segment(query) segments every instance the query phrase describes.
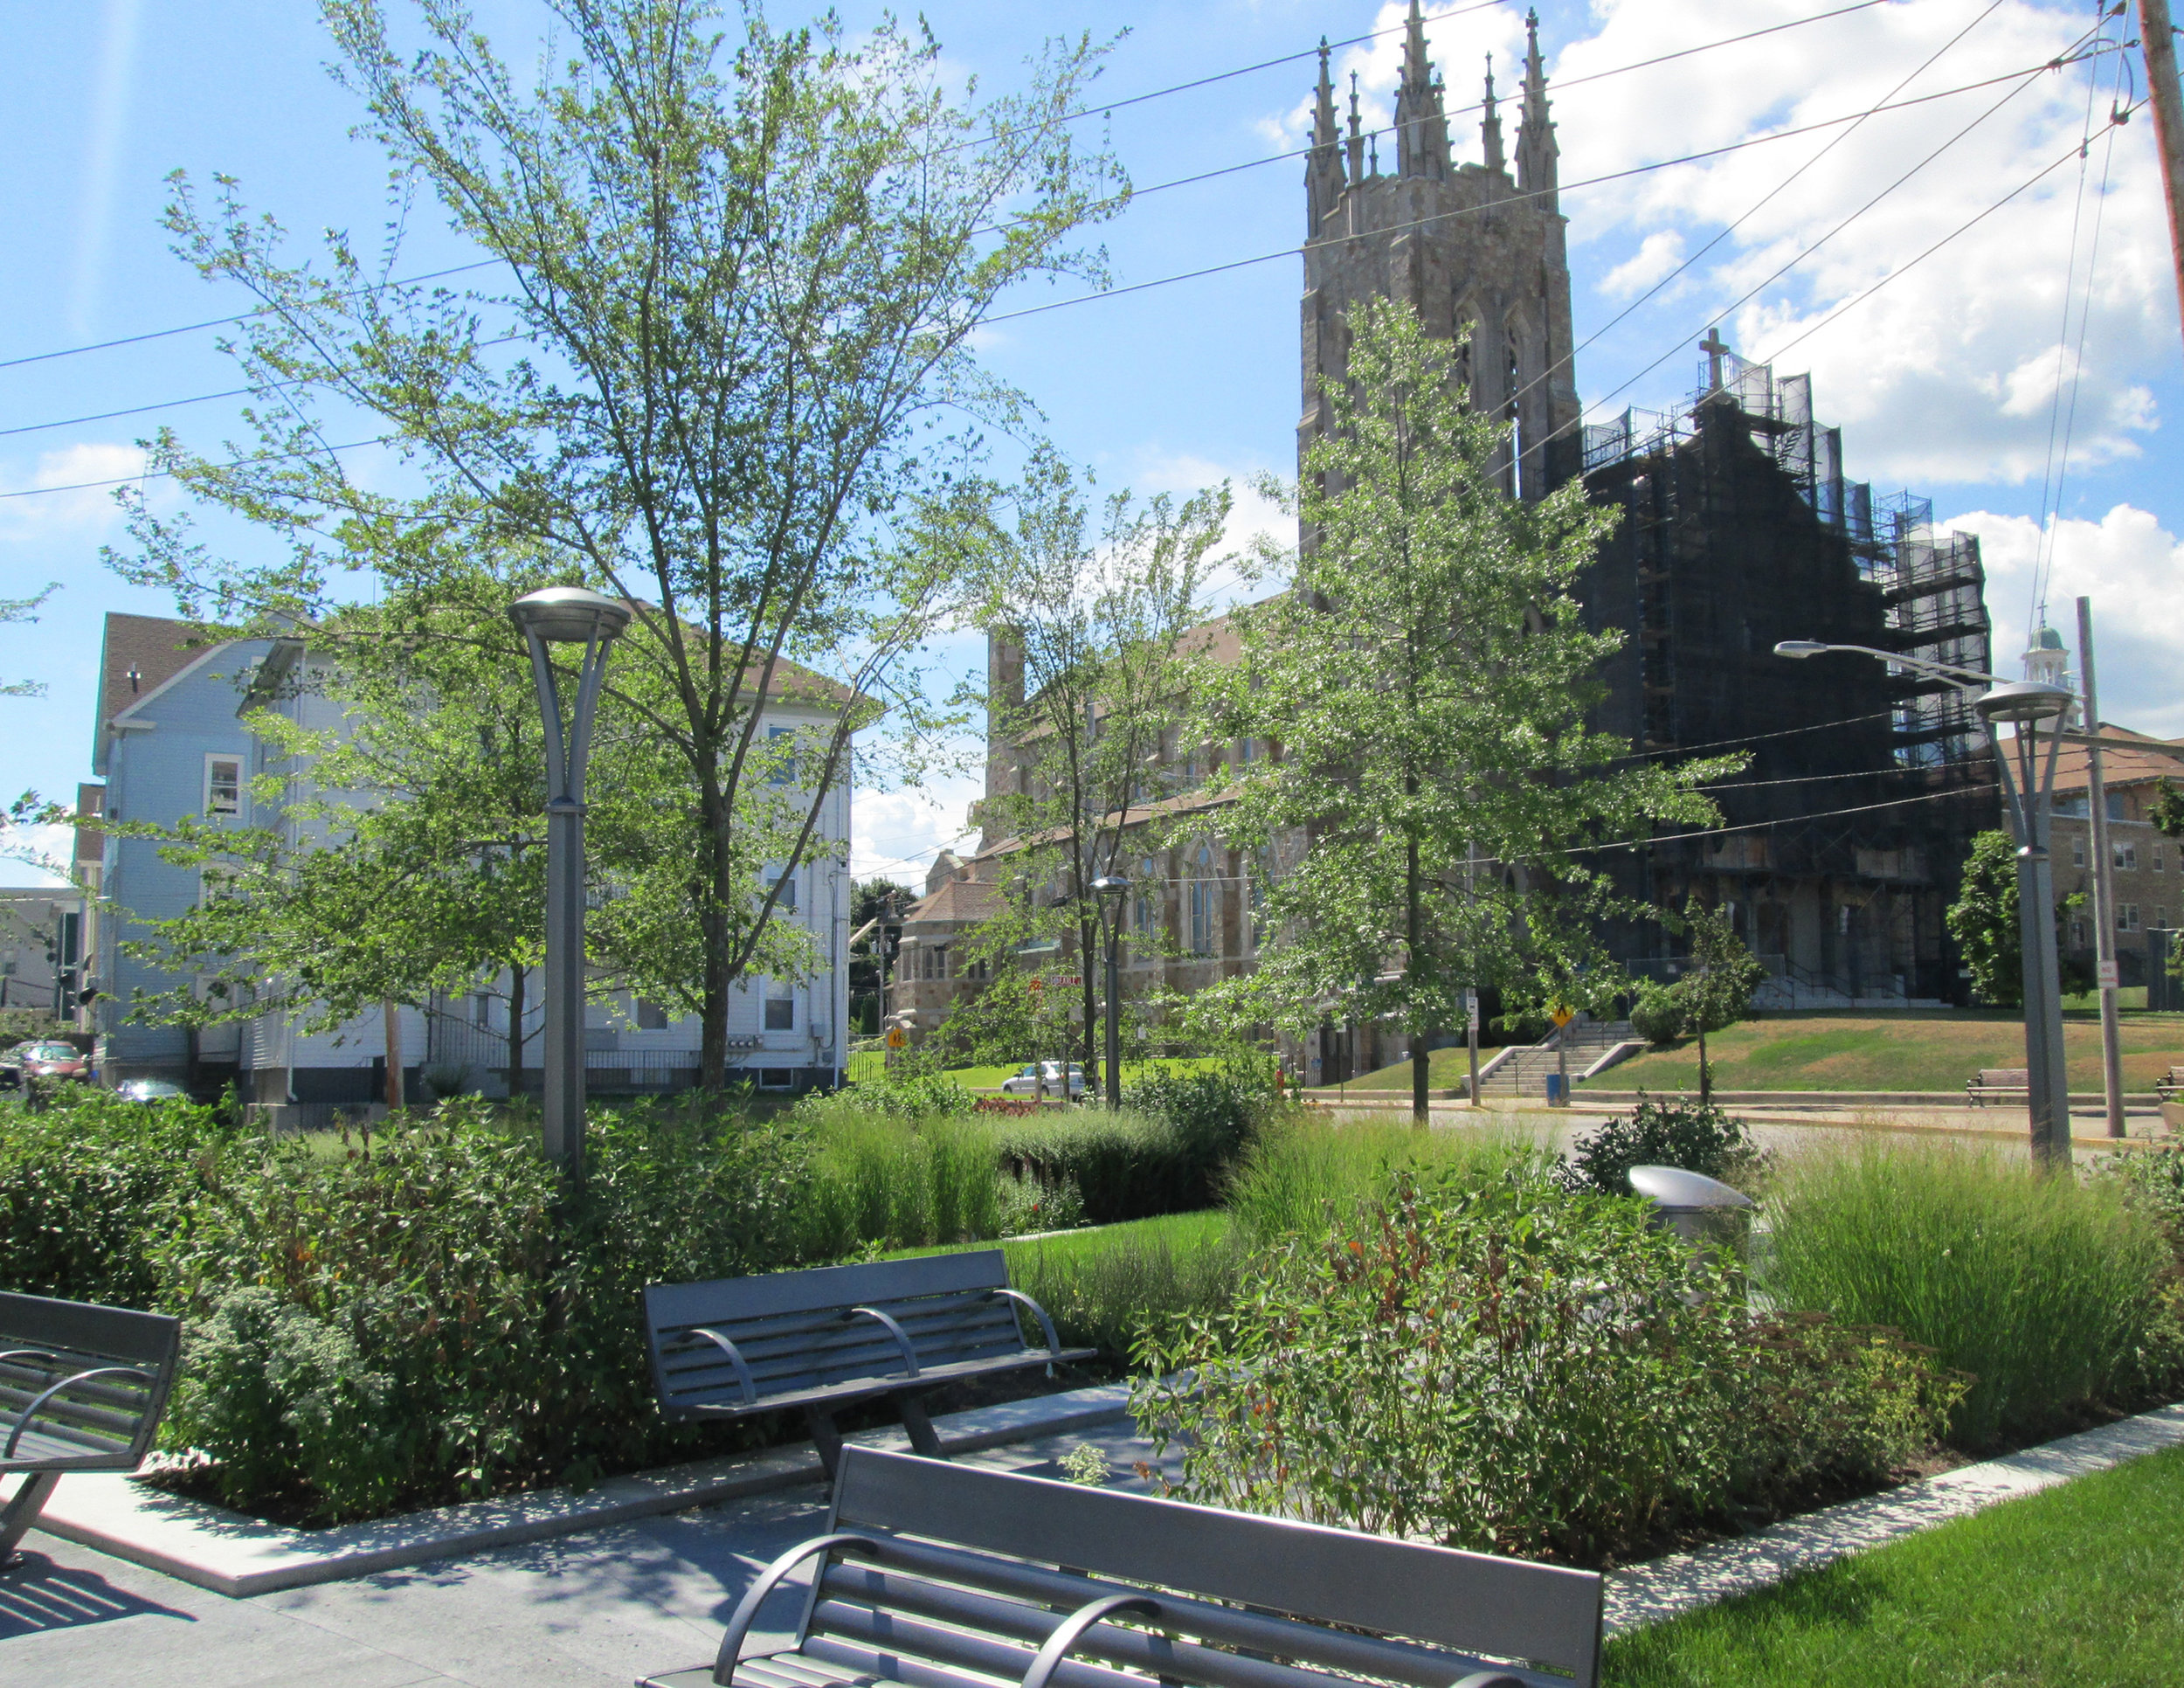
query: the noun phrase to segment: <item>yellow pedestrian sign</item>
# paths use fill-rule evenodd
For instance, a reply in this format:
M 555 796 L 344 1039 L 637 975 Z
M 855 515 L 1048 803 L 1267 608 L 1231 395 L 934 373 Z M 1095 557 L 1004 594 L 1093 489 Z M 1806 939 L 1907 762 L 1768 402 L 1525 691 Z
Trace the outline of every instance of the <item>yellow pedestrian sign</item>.
M 1574 1018 L 1574 1011 L 1566 1005 L 1558 1003 L 1552 1011 L 1552 1022 L 1559 1028 L 1565 1027 Z
M 887 1034 L 886 1041 L 887 1048 L 892 1051 L 899 1051 L 906 1046 L 907 1039 L 903 1030 L 900 1026 L 891 1027 Z

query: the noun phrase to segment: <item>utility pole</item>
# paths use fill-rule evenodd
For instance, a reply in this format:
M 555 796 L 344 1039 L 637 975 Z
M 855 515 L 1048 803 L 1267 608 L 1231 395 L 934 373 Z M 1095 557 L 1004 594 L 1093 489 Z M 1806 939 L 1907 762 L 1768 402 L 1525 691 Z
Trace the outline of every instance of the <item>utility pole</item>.
M 2184 95 L 2181 95 L 2174 34 L 2167 0 L 2139 0 L 2140 40 L 2147 75 L 2155 137 L 2162 173 L 2181 311 L 2184 311 Z
M 2112 869 L 2099 731 L 2091 600 L 2083 595 L 2077 601 L 2085 732 L 2088 736 L 2088 790 L 2093 865 L 2093 903 L 2106 1124 L 2110 1138 L 2125 1136 L 2118 1016 L 2118 973 L 2114 935 Z

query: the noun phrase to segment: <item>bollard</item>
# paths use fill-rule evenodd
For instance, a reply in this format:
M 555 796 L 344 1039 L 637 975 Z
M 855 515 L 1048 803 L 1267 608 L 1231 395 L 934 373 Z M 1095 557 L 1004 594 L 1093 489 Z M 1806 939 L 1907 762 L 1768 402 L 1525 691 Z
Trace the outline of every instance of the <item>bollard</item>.
M 1742 1260 L 1746 1236 L 1746 1216 L 1755 1204 L 1745 1194 L 1712 1178 L 1686 1169 L 1650 1166 L 1632 1167 L 1627 1175 L 1633 1190 L 1654 1202 L 1655 1223 L 1676 1233 L 1695 1249 L 1708 1243 L 1724 1245 Z

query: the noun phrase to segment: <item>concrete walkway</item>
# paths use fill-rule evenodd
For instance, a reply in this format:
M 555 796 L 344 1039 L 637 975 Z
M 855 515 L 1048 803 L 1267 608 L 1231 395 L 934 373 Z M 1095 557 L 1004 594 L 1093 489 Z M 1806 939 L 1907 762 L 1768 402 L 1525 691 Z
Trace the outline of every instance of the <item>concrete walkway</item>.
M 758 1568 L 824 1525 L 825 1491 L 814 1483 L 791 1491 L 336 1583 L 232 1600 L 34 1531 L 23 1565 L 0 1576 L 0 1681 L 11 1688 L 403 1688 L 407 1685 L 458 1683 L 478 1688 L 626 1688 L 642 1674 L 710 1661 L 734 1603 Z M 1056 1477 L 1060 1455 L 1083 1441 L 1109 1451 L 1121 1486 L 1140 1487 L 1130 1467 L 1146 1452 L 1125 1418 L 1102 1428 L 963 1456 L 961 1462 Z M 787 1609 L 765 1620 L 789 1628 L 795 1615 Z

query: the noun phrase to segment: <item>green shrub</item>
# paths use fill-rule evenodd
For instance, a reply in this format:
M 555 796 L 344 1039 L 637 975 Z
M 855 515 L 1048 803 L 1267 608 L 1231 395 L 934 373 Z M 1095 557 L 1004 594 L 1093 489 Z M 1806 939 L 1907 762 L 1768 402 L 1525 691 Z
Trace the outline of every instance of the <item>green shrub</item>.
M 1727 1116 L 1716 1105 L 1691 1101 L 1648 1099 L 1642 1095 L 1632 1116 L 1613 1117 L 1574 1145 L 1565 1166 L 1565 1180 L 1572 1186 L 1618 1196 L 1632 1193 L 1627 1173 L 1635 1166 L 1678 1166 L 1736 1185 L 1752 1182 L 1763 1170 L 1762 1159 L 1742 1123 Z
M 1156 1070 L 1131 1087 L 1123 1097 L 1125 1106 L 1164 1122 L 1177 1136 L 1204 1181 L 1204 1200 L 1192 1205 L 1208 1205 L 1216 1198 L 1220 1174 L 1245 1151 L 1255 1132 L 1276 1106 L 1272 1069 L 1264 1063 L 1233 1062 L 1221 1068 L 1187 1071 Z
M 2107 1164 L 2102 1173 L 2130 1201 L 2161 1228 L 2181 1263 L 2184 1263 L 2184 1153 L 2164 1145 L 2122 1154 Z
M 2173 1256 L 2156 1224 L 2105 1180 L 2083 1184 L 2067 1176 L 2045 1177 L 1989 1152 L 1909 1142 L 1872 1142 L 1795 1163 L 1770 1201 L 1772 1249 L 1764 1286 L 1781 1306 L 1823 1311 L 1846 1322 L 1891 1326 L 1975 1380 L 1952 1421 L 1952 1440 L 1972 1449 L 2003 1437 L 2036 1435 L 2162 1371 L 2174 1338 L 2174 1317 L 2163 1293 Z
M 983 1122 L 937 1115 L 915 1118 L 852 1112 L 824 1116 L 813 1131 L 809 1187 L 802 1200 L 802 1254 L 813 1260 L 836 1257 L 867 1247 L 900 1248 L 994 1238 L 1002 1232 L 1002 1194 L 997 1178 L 997 1152 L 993 1133 Z
M 797 1263 L 801 1154 L 795 1131 L 658 1104 L 591 1117 L 585 1188 L 567 1199 L 529 1131 L 498 1124 L 482 1105 L 450 1104 L 432 1126 L 398 1125 L 341 1158 L 291 1138 L 225 1157 L 186 1201 L 156 1250 L 164 1304 L 185 1314 L 191 1341 L 168 1441 L 245 1459 L 235 1475 L 215 1474 L 232 1499 L 279 1498 L 326 1521 L 598 1474 L 673 1456 L 699 1438 L 663 1426 L 653 1404 L 641 1331 L 640 1291 L 647 1283 L 735 1276 Z M 355 1427 L 369 1416 L 374 1434 L 361 1442 Z
M 1647 1546 L 1665 1528 L 1824 1479 L 1873 1476 L 1928 1440 L 1949 1395 L 1920 1356 L 1880 1334 L 1825 1334 L 1815 1325 L 1754 1325 L 1722 1260 L 1651 1227 L 1642 1201 L 1564 1192 L 1543 1172 L 1423 1193 L 1405 1176 L 1394 1197 L 1317 1242 L 1295 1238 L 1249 1263 L 1231 1309 L 1142 1342 L 1137 1353 L 1152 1373 L 1133 1390 L 1133 1410 L 1158 1441 L 1183 1437 L 1185 1498 L 1475 1548 L 1593 1561 Z M 1814 1398 L 1849 1346 L 1884 1355 L 1860 1380 Z
M 1125 1362 L 1136 1341 L 1149 1332 L 1164 1338 L 1187 1318 L 1209 1315 L 1228 1304 L 1238 1286 L 1241 1251 L 1227 1226 L 1214 1224 L 1180 1236 L 1167 1229 L 1146 1228 L 1138 1234 L 1110 1238 L 1095 1236 L 1013 1245 L 1008 1249 L 1013 1283 L 1047 1308 L 1065 1345 L 1096 1346 L 1111 1363 Z
M 20 1292 L 149 1309 L 159 1300 L 161 1286 L 152 1252 L 179 1203 L 186 1203 L 202 1177 L 238 1140 L 238 1131 L 218 1110 L 179 1100 L 147 1104 L 128 1103 L 102 1090 L 68 1085 L 60 1089 L 50 1108 L 35 1112 L 19 1106 L 0 1108 L 0 1288 Z
M 1359 1206 L 1388 1198 L 1401 1174 L 1409 1173 L 1425 1184 L 1497 1180 L 1545 1164 L 1547 1157 L 1525 1136 L 1502 1131 L 1419 1131 L 1408 1125 L 1333 1123 L 1299 1110 L 1263 1130 L 1229 1181 L 1225 1199 L 1240 1232 L 1253 1245 L 1268 1245 L 1289 1236 L 1321 1236 L 1331 1224 L 1347 1223 Z
M 1654 1046 L 1669 1044 L 1683 1034 L 1687 1018 L 1683 1001 L 1675 993 L 1674 987 L 1654 979 L 1641 980 L 1628 1018 L 1635 1032 Z
M 1219 1163 L 1209 1161 L 1205 1143 L 1194 1141 L 1166 1119 L 1130 1110 L 1078 1109 L 993 1122 L 1001 1164 L 1007 1172 L 1057 1188 L 1068 1181 L 1080 1192 L 1085 1221 L 1102 1224 L 1202 1207 L 1212 1203 L 1220 1176 Z

